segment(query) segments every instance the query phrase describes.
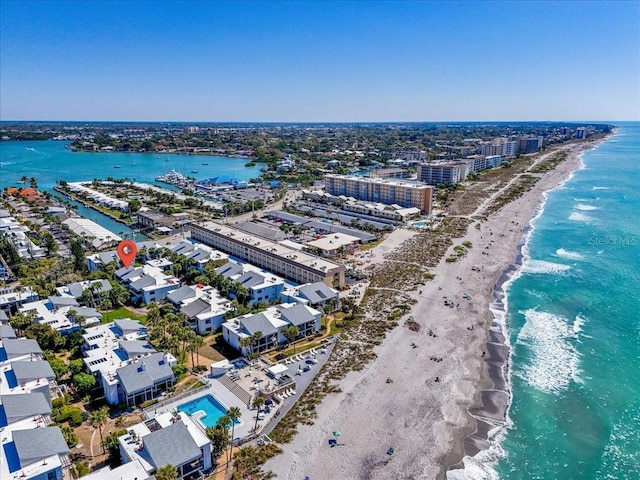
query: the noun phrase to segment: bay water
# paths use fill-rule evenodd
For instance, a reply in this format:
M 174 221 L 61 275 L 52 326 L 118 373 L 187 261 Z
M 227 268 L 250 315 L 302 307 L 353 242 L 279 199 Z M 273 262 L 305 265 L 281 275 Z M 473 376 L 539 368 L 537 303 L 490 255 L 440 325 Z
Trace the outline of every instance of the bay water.
M 262 165 L 258 164 L 252 167 L 244 166 L 250 159 L 218 156 L 140 153 L 122 153 L 116 152 L 102 153 L 74 152 L 65 147 L 70 141 L 12 141 L 0 142 L 0 189 L 12 186 L 28 186 L 19 183 L 23 177 L 35 178 L 40 190 L 54 193 L 53 186 L 61 180 L 68 182 L 102 180 L 112 177 L 118 179 L 125 178 L 139 182 L 152 184 L 177 192 L 178 188 L 155 181 L 155 177 L 174 169 L 188 176 L 203 179 L 219 176 L 231 177 L 243 181 L 259 177 Z M 128 227 L 98 212 L 75 202 L 71 202 L 78 207 L 77 213 L 116 233 L 132 233 Z

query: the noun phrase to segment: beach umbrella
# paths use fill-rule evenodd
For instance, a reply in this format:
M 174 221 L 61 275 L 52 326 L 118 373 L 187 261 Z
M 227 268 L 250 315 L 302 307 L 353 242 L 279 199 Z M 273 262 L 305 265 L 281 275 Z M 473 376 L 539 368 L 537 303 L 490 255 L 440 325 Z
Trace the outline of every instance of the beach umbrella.
M 332 432 L 333 436 L 336 437 L 337 437 L 341 436 L 341 432 L 338 430 L 336 430 Z

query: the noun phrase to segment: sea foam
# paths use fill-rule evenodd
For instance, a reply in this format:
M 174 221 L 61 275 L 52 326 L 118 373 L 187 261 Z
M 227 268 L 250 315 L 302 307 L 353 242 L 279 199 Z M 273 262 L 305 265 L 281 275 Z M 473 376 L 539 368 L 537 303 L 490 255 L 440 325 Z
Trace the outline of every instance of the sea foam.
M 570 213 L 569 220 L 576 221 L 585 222 L 589 222 L 593 220 L 593 217 L 590 216 L 582 213 L 576 212 Z
M 556 250 L 556 254 L 560 257 L 567 259 L 575 260 L 579 260 L 584 259 L 583 255 L 577 252 L 570 251 L 562 248 Z
M 582 203 L 577 205 L 574 207 L 578 210 L 585 211 L 590 211 L 597 210 L 600 208 L 598 207 L 586 204 L 582 204 Z
M 463 459 L 464 469 L 457 469 L 448 471 L 446 476 L 447 480 L 499 480 L 500 477 L 495 469 L 497 462 L 506 456 L 506 453 L 499 442 L 491 442 L 489 449 L 478 452 L 474 457 L 466 456 Z
M 532 309 L 522 312 L 527 321 L 518 335 L 516 343 L 528 347 L 530 359 L 513 372 L 531 386 L 543 392 L 557 394 L 567 389 L 571 382 L 581 382 L 579 366 L 580 356 L 572 341 L 578 335 L 574 330 L 574 325 L 570 325 L 567 319 L 561 316 Z
M 524 265 L 522 269 L 524 273 L 535 274 L 560 274 L 572 268 L 571 266 L 563 264 L 557 263 L 541 260 L 527 260 Z

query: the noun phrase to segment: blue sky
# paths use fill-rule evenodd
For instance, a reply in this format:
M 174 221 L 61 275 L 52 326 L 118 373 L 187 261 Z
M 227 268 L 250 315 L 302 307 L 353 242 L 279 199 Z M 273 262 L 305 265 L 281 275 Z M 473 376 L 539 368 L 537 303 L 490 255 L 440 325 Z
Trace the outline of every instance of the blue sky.
M 621 1 L 407 2 L 327 1 L 323 2 L 111 1 L 30 1 L 0 0 L 0 120 L 272 121 L 421 121 L 548 120 L 640 120 L 640 1 Z

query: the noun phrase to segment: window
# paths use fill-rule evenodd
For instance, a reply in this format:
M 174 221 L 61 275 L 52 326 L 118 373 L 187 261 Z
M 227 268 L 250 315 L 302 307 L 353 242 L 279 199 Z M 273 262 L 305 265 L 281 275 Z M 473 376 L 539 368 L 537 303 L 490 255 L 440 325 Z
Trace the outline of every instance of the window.
M 48 471 L 47 478 L 49 480 L 57 480 L 57 472 L 55 471 L 50 471 L 49 473 Z

